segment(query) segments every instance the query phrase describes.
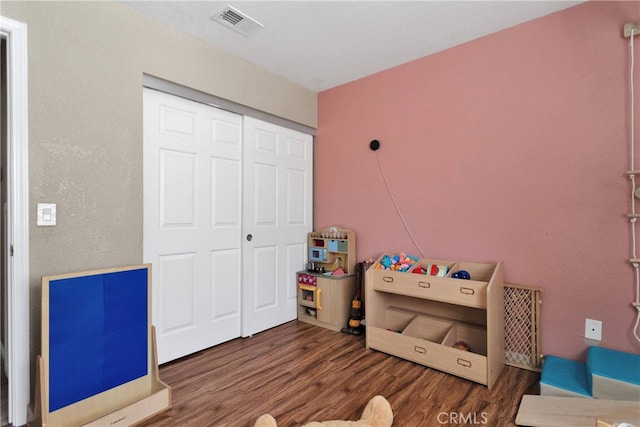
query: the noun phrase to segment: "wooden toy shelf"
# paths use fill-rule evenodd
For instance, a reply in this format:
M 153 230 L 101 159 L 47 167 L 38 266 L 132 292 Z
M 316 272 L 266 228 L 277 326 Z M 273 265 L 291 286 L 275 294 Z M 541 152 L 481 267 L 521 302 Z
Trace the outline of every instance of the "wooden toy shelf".
M 382 255 L 365 274 L 367 315 L 366 348 L 377 350 L 483 384 L 491 388 L 504 367 L 504 292 L 502 263 L 488 264 L 429 259 L 420 259 L 407 273 L 374 268 L 383 259 Z M 449 273 L 444 277 L 411 273 L 418 267 L 425 267 L 430 264 L 446 265 Z M 453 278 L 451 274 L 462 269 L 470 273 L 471 280 Z M 461 342 L 469 346 L 469 351 L 453 347 Z

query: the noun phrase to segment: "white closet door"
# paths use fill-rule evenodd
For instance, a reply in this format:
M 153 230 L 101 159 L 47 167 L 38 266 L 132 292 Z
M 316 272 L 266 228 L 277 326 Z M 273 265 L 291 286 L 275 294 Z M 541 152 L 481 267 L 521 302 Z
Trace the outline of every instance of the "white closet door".
M 312 230 L 313 146 L 312 136 L 251 118 L 244 117 L 243 177 L 244 181 L 243 210 L 243 275 L 242 336 L 248 336 L 294 319 L 297 315 L 296 293 L 297 289 L 295 272 L 305 268 L 307 245 L 307 233 Z
M 152 314 L 157 333 L 159 363 L 163 363 L 240 336 L 241 330 L 241 262 L 242 126 L 241 116 L 209 106 L 149 89 L 144 90 L 144 261 L 152 263 Z

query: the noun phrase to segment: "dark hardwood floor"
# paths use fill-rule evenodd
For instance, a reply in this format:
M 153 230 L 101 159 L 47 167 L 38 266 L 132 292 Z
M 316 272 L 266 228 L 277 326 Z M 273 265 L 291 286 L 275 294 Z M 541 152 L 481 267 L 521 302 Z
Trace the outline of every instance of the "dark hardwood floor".
M 206 426 L 227 426 L 252 427 L 260 414 L 269 413 L 276 418 L 279 427 L 299 426 L 311 421 L 322 421 L 334 419 L 357 420 L 369 399 L 379 393 L 387 398 L 394 411 L 394 426 L 513 426 L 522 395 L 537 393 L 538 373 L 507 366 L 493 388 L 489 390 L 484 386 L 382 353 L 366 349 L 364 337 L 351 336 L 296 321 L 288 323 L 245 339 L 240 338 L 161 366 L 160 378 L 172 387 L 172 408 L 142 423 L 143 427 Z

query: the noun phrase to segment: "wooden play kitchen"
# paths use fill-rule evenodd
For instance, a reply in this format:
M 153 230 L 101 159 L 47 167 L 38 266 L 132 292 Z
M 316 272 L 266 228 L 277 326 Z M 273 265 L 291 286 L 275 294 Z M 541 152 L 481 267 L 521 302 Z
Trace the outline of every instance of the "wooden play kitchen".
M 409 260 L 410 268 L 385 269 L 389 255 L 382 255 L 365 273 L 366 307 L 366 348 L 377 350 L 477 382 L 491 388 L 503 369 L 505 357 L 504 346 L 504 292 L 502 263 L 477 263 L 430 259 L 419 259 Z
M 308 259 L 307 270 L 296 273 L 298 289 L 298 319 L 304 322 L 327 328 L 338 332 L 347 325 L 351 302 L 354 296 L 355 289 L 356 243 L 354 231 L 335 226 L 331 226 L 317 229 L 308 234 Z

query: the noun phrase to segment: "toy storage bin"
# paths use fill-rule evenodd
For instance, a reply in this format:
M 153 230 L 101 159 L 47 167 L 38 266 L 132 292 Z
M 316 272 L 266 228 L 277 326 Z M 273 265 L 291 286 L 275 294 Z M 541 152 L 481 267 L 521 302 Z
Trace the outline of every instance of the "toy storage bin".
M 488 282 L 491 280 L 493 273 L 495 269 L 495 264 L 477 263 L 461 262 L 457 262 L 452 267 L 449 272 L 448 277 L 451 277 L 451 274 L 458 271 L 463 270 L 467 271 L 470 275 L 470 281 L 481 282 Z
M 388 253 L 382 253 L 376 260 L 372 265 L 370 269 L 374 275 L 382 273 L 393 273 L 402 274 L 407 273 L 413 270 L 416 266 L 421 265 L 424 267 L 429 263 L 429 259 L 419 259 L 412 264 L 406 271 L 396 270 L 387 270 L 378 266 L 382 264 L 382 260 L 386 257 L 394 258 L 398 254 Z M 453 265 L 456 261 L 434 260 L 436 259 L 430 261 L 432 263 Z
M 487 354 L 487 335 L 485 327 L 462 323 L 455 323 L 449 330 L 446 336 L 442 341 L 442 344 L 447 347 L 453 347 L 456 342 L 463 341 L 470 346 L 469 352 L 486 356 Z M 468 351 L 460 350 L 454 348 L 454 349 L 462 352 L 466 354 Z
M 395 273 L 402 274 L 409 272 L 419 260 L 415 257 L 411 255 L 404 255 L 413 259 L 413 263 L 409 265 L 406 271 L 398 270 L 386 270 L 385 268 L 381 268 L 382 262 L 385 257 L 393 258 L 400 255 L 392 253 L 382 253 L 378 258 L 372 265 L 370 269 L 375 272 L 391 272 Z
M 377 349 L 389 354 L 396 355 L 398 348 L 398 338 L 402 337 L 402 333 L 413 320 L 416 316 L 416 313 L 409 310 L 400 309 L 393 306 L 387 306 L 383 312 L 378 316 L 367 322 L 366 334 L 367 340 L 377 343 Z
M 451 261 L 432 259 L 421 259 L 415 265 L 420 266 L 426 266 L 430 264 L 442 264 L 451 265 L 454 271 L 458 271 L 459 267 L 465 267 L 471 276 L 472 280 L 457 279 L 451 278 L 450 272 L 446 277 L 430 276 L 412 273 L 386 270 L 373 267 L 369 269 L 368 275 L 376 290 L 461 305 L 479 308 L 486 308 L 487 301 L 486 296 L 486 288 L 496 271 L 496 264 L 488 264 L 458 263 Z M 375 263 L 379 263 L 385 255 L 382 255 Z M 474 277 L 485 280 L 474 280 Z
M 411 361 L 436 368 L 473 381 L 486 383 L 487 369 L 486 344 L 481 343 L 486 339 L 486 333 L 482 327 L 461 323 L 457 323 L 448 319 L 408 311 L 391 307 L 385 311 L 386 322 L 382 325 L 376 324 L 367 327 L 367 339 L 369 344 L 378 350 Z M 459 350 L 450 346 L 458 340 L 466 340 L 474 350 L 485 353 L 481 354 Z M 395 332 L 403 324 L 407 324 L 401 333 Z M 389 331 L 384 326 L 391 327 Z
M 455 266 L 456 262 L 448 260 L 428 259 L 421 259 L 413 265 L 409 271 L 409 272 L 413 273 L 417 269 L 420 268 L 428 269 L 429 265 L 433 265 L 446 266 L 447 270 L 445 277 L 450 276 L 452 268 Z M 430 276 L 425 274 L 424 276 Z M 421 274 L 419 273 L 414 273 L 415 274 Z
M 470 380 L 486 384 L 487 380 L 487 337 L 486 328 L 466 323 L 454 323 L 449 330 L 431 361 L 431 366 L 433 367 Z M 463 341 L 470 345 L 470 351 L 461 350 L 452 346 L 459 341 Z
M 402 333 L 413 321 L 416 317 L 415 313 L 405 310 L 393 307 L 389 307 L 386 311 L 384 319 L 384 328 L 392 331 L 398 333 Z
M 450 321 L 424 315 L 416 315 L 401 334 L 408 336 L 437 343 L 441 343 L 446 337 L 454 324 Z
M 380 315 L 367 322 L 366 336 L 368 340 L 378 343 L 379 350 L 395 356 L 398 349 L 398 339 L 402 337 L 404 332 L 417 316 L 416 312 L 406 309 L 402 309 L 389 304 Z
M 393 306 L 388 306 L 382 315 L 367 325 L 367 341 L 374 344 L 376 349 L 383 352 L 422 364 L 429 362 L 432 355 L 436 353 L 440 343 L 446 336 L 453 323 L 445 319 L 419 314 L 410 310 L 399 309 Z

